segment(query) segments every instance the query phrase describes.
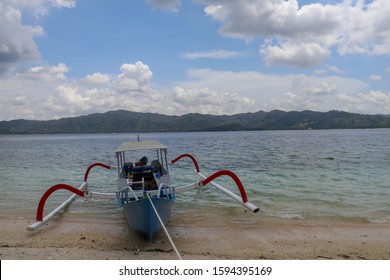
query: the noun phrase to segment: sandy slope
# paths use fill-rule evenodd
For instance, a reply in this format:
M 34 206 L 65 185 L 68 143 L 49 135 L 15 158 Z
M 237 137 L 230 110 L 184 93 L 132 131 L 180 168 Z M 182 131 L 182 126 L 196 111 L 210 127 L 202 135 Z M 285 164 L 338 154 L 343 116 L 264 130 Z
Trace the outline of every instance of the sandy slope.
M 168 224 L 168 229 L 176 245 L 184 259 L 390 259 L 390 224 L 305 224 L 300 221 L 290 221 L 274 220 L 264 221 L 260 224 L 199 223 L 195 225 L 190 223 L 180 223 L 173 220 Z M 1 228 L 0 233 L 0 259 L 113 259 L 173 259 L 177 258 L 163 232 L 159 233 L 154 241 L 150 242 L 128 228 L 125 222 L 67 219 L 59 218 L 35 232 L 29 232 L 24 229 L 33 222 L 22 218 L 12 219 L 8 217 L 0 217 Z

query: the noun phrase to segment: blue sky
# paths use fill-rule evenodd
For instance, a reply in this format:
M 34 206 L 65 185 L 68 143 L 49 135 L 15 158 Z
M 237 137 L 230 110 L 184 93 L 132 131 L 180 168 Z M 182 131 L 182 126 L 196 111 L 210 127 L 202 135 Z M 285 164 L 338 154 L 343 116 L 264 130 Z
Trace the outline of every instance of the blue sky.
M 154 112 L 172 115 L 180 115 L 188 113 L 225 114 L 274 110 L 313 110 L 318 111 L 341 110 L 360 113 L 390 114 L 390 0 L 361 1 L 355 0 L 332 1 L 258 0 L 225 1 L 219 0 L 33 0 L 0 0 L 0 120 L 24 118 L 33 119 L 52 119 L 120 109 L 142 112 Z

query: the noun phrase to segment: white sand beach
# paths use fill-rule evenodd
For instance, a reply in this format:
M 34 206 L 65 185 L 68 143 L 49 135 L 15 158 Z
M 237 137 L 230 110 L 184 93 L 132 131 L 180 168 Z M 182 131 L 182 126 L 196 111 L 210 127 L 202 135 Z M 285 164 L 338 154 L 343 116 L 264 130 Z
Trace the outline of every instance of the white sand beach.
M 260 226 L 248 224 L 240 225 L 228 223 L 215 223 L 199 222 L 195 225 L 190 222 L 180 224 L 174 220 L 169 223 L 168 229 L 183 259 L 338 259 L 350 259 L 354 260 L 365 259 L 390 259 L 390 224 L 374 224 L 370 223 L 358 224 L 306 224 L 301 221 L 264 220 Z M 148 241 L 144 238 L 130 229 L 125 222 L 114 222 L 108 221 L 68 219 L 63 217 L 58 218 L 34 232 L 24 230 L 33 221 L 22 218 L 14 219 L 7 217 L 1 217 L 0 252 L 0 259 L 4 260 L 33 259 L 55 259 L 59 260 L 72 259 L 98 259 L 103 260 L 136 259 L 140 260 L 155 259 L 176 259 L 177 257 L 163 232 L 159 233 L 154 241 Z

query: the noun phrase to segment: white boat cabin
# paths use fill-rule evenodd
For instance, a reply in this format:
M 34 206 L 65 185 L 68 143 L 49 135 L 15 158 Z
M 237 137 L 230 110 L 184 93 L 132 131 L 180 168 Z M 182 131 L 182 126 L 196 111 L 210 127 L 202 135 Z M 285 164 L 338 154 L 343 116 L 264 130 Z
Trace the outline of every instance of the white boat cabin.
M 170 181 L 169 169 L 167 157 L 168 147 L 154 140 L 152 141 L 128 142 L 122 143 L 115 151 L 118 169 L 118 185 L 119 189 L 130 187 L 135 191 L 141 191 L 157 190 L 161 184 L 169 185 Z

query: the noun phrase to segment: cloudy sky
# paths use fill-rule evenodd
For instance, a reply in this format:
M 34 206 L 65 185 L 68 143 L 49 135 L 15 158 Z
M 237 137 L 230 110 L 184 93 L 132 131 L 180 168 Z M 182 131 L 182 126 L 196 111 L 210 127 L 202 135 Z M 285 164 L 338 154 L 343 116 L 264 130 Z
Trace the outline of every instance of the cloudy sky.
M 154 112 L 172 115 L 180 115 L 192 112 L 215 114 L 231 114 L 275 109 L 328 111 L 333 109 L 359 113 L 390 114 L 390 0 L 380 0 L 164 0 L 0 0 L 0 120 L 23 119 L 52 119 L 120 109 L 142 112 Z

